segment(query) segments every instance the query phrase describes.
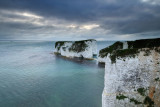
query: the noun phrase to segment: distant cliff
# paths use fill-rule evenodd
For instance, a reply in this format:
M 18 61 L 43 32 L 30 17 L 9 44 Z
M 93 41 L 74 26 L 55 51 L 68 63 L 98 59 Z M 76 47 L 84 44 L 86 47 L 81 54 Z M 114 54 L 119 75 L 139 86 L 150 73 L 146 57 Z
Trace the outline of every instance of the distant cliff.
M 97 45 L 96 40 L 92 39 L 88 39 L 90 40 L 75 41 L 59 41 L 55 43 L 55 53 L 61 54 L 62 56 L 69 57 L 73 57 L 71 58 L 76 57 L 89 58 L 93 58 L 94 55 L 97 55 Z
M 104 49 L 100 50 L 98 60 L 101 61 L 105 62 L 105 81 L 104 83 L 105 85 L 102 96 L 102 107 L 160 107 L 160 39 L 145 39 L 143 40 L 130 41 L 122 42 L 117 42 L 110 46 Z

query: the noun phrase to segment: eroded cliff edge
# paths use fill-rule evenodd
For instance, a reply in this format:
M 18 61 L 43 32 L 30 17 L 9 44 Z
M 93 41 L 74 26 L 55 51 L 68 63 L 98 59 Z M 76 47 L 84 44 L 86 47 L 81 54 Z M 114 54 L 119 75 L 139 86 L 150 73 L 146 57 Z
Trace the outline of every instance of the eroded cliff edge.
M 105 85 L 102 96 L 102 107 L 160 107 L 160 39 L 146 39 L 144 40 L 131 41 L 121 42 L 117 42 L 110 46 L 100 51 L 98 60 L 102 62 L 103 60 L 105 63 L 105 80 L 104 85 Z
M 63 56 L 72 58 L 75 57 L 89 58 L 89 59 L 93 58 L 94 55 L 97 55 L 97 44 L 96 40 L 92 39 L 88 39 L 90 40 L 75 41 L 59 41 L 55 43 L 55 53 L 57 53 Z

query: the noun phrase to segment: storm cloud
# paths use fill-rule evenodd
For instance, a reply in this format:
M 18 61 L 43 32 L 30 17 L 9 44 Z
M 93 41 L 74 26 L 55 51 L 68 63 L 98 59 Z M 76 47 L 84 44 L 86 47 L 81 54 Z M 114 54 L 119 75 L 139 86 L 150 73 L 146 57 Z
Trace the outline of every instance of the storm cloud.
M 88 39 L 93 38 L 99 40 L 130 40 L 144 38 L 155 38 L 160 37 L 160 1 L 158 0 L 97 0 L 39 0 L 0 0 L 0 39 L 22 39 L 45 40 L 69 40 Z

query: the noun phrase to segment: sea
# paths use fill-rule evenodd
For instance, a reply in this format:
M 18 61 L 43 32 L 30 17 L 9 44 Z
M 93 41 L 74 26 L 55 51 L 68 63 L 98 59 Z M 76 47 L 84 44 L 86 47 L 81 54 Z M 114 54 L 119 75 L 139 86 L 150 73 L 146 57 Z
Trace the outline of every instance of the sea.
M 102 103 L 101 99 L 104 86 L 104 67 L 100 67 L 95 60 L 85 60 L 83 61 L 66 59 L 59 56 L 53 54 L 55 45 L 55 41 L 39 41 L 19 40 L 15 41 L 0 41 L 0 107 L 101 107 Z M 102 42 L 98 42 L 98 50 L 102 49 L 114 43 L 114 41 L 104 41 Z

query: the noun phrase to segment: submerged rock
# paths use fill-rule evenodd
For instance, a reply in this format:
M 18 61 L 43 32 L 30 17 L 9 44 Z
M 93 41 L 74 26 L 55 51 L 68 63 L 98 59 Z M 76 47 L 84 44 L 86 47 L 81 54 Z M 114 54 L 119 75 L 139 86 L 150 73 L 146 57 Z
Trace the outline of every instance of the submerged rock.
M 79 57 L 80 59 L 87 58 L 93 58 L 94 55 L 97 55 L 97 45 L 96 40 L 92 39 L 88 39 L 90 40 L 75 41 L 59 41 L 55 43 L 55 53 L 57 53 L 63 56 L 67 57 L 71 57 L 71 58 L 75 57 Z
M 99 54 L 99 58 L 100 60 L 105 62 L 105 81 L 104 83 L 105 85 L 102 96 L 102 107 L 160 107 L 160 54 L 160 39 L 146 39 L 144 40 L 131 41 L 123 42 L 117 42 L 114 44 L 106 48 L 101 50 Z

